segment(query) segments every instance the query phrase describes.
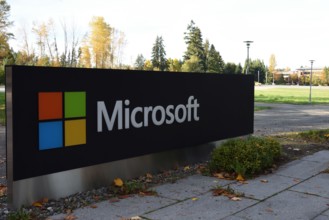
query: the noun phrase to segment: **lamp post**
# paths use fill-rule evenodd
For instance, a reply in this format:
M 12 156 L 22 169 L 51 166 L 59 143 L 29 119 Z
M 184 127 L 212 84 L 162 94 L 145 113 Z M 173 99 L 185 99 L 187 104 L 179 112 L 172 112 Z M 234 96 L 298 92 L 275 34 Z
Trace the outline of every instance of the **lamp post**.
M 253 43 L 253 41 L 244 41 L 245 44 L 246 42 L 247 48 L 247 65 L 246 74 L 248 74 L 249 70 L 249 48 L 251 43 Z
M 316 60 L 310 60 L 311 64 L 310 80 L 310 87 L 309 100 L 310 105 L 312 102 L 312 74 L 313 62 Z

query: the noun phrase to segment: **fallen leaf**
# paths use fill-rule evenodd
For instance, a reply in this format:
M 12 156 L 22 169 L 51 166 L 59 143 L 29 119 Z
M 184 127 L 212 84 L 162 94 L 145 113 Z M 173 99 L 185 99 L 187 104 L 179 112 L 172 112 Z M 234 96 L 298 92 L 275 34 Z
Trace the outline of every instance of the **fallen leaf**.
M 119 199 L 115 198 L 114 199 L 110 199 L 109 202 L 111 203 L 115 203 L 121 201 Z
M 195 201 L 199 199 L 195 197 L 191 199 L 193 200 L 191 201 Z
M 189 166 L 185 166 L 184 169 L 184 171 L 187 171 L 191 168 Z
M 245 181 L 239 181 L 239 183 L 244 184 L 250 184 L 248 182 L 244 180 Z
M 219 196 L 225 193 L 225 189 L 216 189 L 214 190 L 213 191 L 213 195 L 215 196 Z
M 218 178 L 221 179 L 225 179 L 224 175 L 221 173 L 214 173 L 213 176 Z
M 152 179 L 153 178 L 152 174 L 148 173 L 147 172 L 146 176 L 148 179 Z
M 301 181 L 298 179 L 293 179 L 294 182 L 299 183 Z
M 47 198 L 43 198 L 42 203 L 48 203 L 49 201 L 49 199 Z
M 240 174 L 238 174 L 238 176 L 236 178 L 237 181 L 244 181 L 244 179 L 242 175 Z
M 243 200 L 239 197 L 233 197 L 231 198 L 230 199 L 230 200 L 235 201 L 239 201 Z
M 32 205 L 32 206 L 37 207 L 42 207 L 43 205 L 39 202 L 34 202 Z
M 118 187 L 122 187 L 123 186 L 123 182 L 121 178 L 115 178 L 114 181 L 114 185 Z
M 97 205 L 90 205 L 90 207 L 94 209 L 97 208 Z
M 63 219 L 66 220 L 73 220 L 77 219 L 77 217 L 73 215 L 70 214 L 68 215 Z
M 139 195 L 142 196 L 153 196 L 157 194 L 155 191 L 149 190 L 151 191 L 143 191 L 139 192 Z
M 138 216 L 133 216 L 135 217 L 131 217 L 130 220 L 141 220 L 142 218 Z
M 268 183 L 268 180 L 264 179 L 261 179 L 260 182 L 264 183 Z
M 121 195 L 117 197 L 120 199 L 125 199 L 131 197 L 128 195 Z
M 265 211 L 269 212 L 273 212 L 273 209 L 271 208 L 266 208 Z
M 6 195 L 7 191 L 7 187 L 3 185 L 0 185 L 0 196 Z

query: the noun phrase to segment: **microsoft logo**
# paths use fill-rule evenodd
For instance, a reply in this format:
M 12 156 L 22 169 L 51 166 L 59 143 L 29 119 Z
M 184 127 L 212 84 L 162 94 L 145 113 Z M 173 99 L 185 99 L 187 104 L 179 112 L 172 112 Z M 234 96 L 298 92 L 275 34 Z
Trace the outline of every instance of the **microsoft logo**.
M 38 105 L 39 139 L 39 150 L 45 150 L 72 146 L 86 144 L 86 92 L 82 91 L 76 91 L 72 92 L 38 92 Z

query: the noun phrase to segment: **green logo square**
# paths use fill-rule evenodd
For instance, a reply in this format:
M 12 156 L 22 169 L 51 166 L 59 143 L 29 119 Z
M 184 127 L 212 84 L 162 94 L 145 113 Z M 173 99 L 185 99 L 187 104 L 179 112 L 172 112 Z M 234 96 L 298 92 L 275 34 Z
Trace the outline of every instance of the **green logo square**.
M 86 117 L 86 92 L 65 92 L 64 97 L 65 118 L 69 118 Z

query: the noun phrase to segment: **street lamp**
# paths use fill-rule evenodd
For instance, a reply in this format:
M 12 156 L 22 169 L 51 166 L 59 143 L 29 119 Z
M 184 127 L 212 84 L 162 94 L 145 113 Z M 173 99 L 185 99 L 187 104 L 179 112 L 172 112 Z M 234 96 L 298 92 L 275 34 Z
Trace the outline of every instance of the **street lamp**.
M 247 65 L 246 74 L 248 74 L 249 68 L 249 48 L 251 43 L 253 43 L 253 41 L 244 41 L 245 44 L 246 42 L 247 48 Z
M 310 80 L 310 86 L 309 101 L 310 105 L 312 101 L 311 92 L 312 94 L 312 74 L 313 62 L 316 60 L 310 60 L 311 64 Z

